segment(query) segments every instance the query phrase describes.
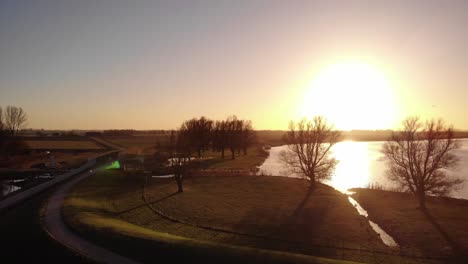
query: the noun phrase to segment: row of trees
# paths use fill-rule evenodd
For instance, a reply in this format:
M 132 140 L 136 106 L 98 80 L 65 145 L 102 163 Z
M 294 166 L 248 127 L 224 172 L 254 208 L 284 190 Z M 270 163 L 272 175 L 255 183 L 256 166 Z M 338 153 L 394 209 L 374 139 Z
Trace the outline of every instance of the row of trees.
M 185 146 L 191 151 L 195 151 L 200 158 L 203 152 L 211 148 L 214 151 L 221 153 L 221 158 L 225 159 L 225 150 L 228 149 L 231 153 L 231 159 L 235 159 L 236 152 L 240 155 L 241 151 L 246 155 L 249 147 L 253 144 L 255 137 L 251 121 L 239 119 L 235 116 L 231 116 L 224 120 L 214 121 L 202 116 L 202 117 L 189 120 L 183 122 L 178 132 L 180 135 L 186 142 Z
M 450 175 L 450 171 L 456 168 L 458 160 L 454 152 L 461 145 L 455 140 L 453 129 L 441 120 L 429 120 L 425 122 L 416 117 L 410 117 L 403 121 L 403 129 L 393 133 L 391 138 L 384 145 L 382 151 L 388 163 L 388 178 L 399 185 L 403 190 L 413 193 L 419 203 L 420 208 L 426 210 L 426 195 L 446 195 L 458 187 L 463 181 Z M 304 176 L 309 179 L 312 190 L 316 181 L 330 179 L 338 162 L 330 154 L 330 150 L 340 139 L 340 132 L 336 131 L 323 117 L 316 117 L 311 120 L 302 120 L 298 122 L 291 122 L 288 131 L 285 136 L 285 141 L 289 148 L 287 152 L 282 153 L 283 160 L 294 172 Z
M 224 160 L 225 153 L 225 149 L 231 150 L 231 158 L 235 159 L 236 152 L 239 153 L 242 151 L 247 155 L 247 149 L 254 141 L 255 135 L 253 131 L 251 120 L 243 120 L 239 119 L 235 116 L 229 116 L 226 120 L 214 121 L 202 116 L 202 117 L 184 121 L 178 131 L 171 131 L 168 144 L 169 167 L 170 167 L 178 187 L 178 192 L 183 192 L 183 183 L 184 177 L 190 170 L 196 166 L 192 158 L 192 153 L 197 153 L 198 157 L 201 157 L 203 152 L 207 150 L 211 147 L 212 150 L 221 152 L 221 156 Z

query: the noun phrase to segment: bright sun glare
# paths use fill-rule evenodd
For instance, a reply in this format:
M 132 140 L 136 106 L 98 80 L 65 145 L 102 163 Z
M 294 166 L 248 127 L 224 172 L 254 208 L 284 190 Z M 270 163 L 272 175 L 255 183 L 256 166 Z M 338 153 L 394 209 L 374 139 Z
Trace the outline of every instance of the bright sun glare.
M 308 88 L 305 95 L 301 113 L 302 117 L 309 117 L 317 115 L 323 115 L 339 129 L 345 130 L 358 129 L 385 129 L 390 128 L 393 124 L 395 116 L 395 109 L 391 86 L 385 75 L 376 68 L 369 64 L 358 62 L 346 62 L 331 65 L 326 68 L 316 76 Z

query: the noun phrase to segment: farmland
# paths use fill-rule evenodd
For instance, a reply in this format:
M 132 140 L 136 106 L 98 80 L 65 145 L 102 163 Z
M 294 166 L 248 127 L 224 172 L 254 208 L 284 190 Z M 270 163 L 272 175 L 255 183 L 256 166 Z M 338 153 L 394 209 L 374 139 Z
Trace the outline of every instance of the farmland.
M 91 150 L 102 150 L 105 148 L 93 141 L 82 141 L 84 140 L 76 141 L 67 140 L 61 141 L 55 140 L 51 141 L 41 140 L 27 140 L 25 141 L 29 148 L 35 150 L 39 149 L 42 150 L 46 149 L 51 150 L 84 150 L 82 149 Z

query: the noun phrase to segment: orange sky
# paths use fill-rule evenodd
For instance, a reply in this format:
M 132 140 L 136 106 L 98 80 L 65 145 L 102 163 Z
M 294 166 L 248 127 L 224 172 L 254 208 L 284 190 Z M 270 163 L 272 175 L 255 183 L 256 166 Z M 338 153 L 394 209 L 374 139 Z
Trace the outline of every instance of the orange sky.
M 459 129 L 468 129 L 466 114 L 468 55 L 468 34 L 466 30 L 468 5 L 465 1 L 425 1 L 423 6 L 420 1 L 296 1 L 291 3 L 251 1 L 179 3 L 175 2 L 130 3 L 126 1 L 76 1 L 70 2 L 43 1 L 29 4 L 10 2 L 0 4 L 0 106 L 15 105 L 23 107 L 29 114 L 29 127 L 49 129 L 107 129 L 111 128 L 164 129 L 176 128 L 183 120 L 203 115 L 215 119 L 221 119 L 233 114 L 239 117 L 252 120 L 256 129 L 286 129 L 289 120 L 321 112 L 341 129 L 375 129 L 396 128 L 400 120 L 409 115 L 419 115 L 425 118 L 443 118 Z

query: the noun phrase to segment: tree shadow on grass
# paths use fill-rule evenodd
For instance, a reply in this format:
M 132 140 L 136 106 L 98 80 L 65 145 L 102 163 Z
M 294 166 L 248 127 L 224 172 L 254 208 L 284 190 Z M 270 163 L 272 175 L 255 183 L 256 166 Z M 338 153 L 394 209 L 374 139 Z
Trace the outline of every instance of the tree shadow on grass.
M 179 193 L 177 192 L 173 192 L 175 193 L 172 193 L 163 197 L 153 201 L 149 201 L 148 203 L 144 203 L 140 205 L 124 210 L 116 213 L 116 215 L 121 215 L 137 209 L 148 206 L 148 205 L 152 205 L 162 201 L 171 197 Z
M 451 247 L 455 255 L 457 261 L 460 261 L 460 263 L 468 263 L 468 253 L 463 250 L 463 248 L 454 238 L 450 236 L 444 228 L 439 224 L 435 218 L 428 210 L 429 209 L 420 209 L 420 210 L 428 221 L 429 221 Z
M 295 223 L 298 217 L 304 209 L 304 207 L 308 201 L 311 195 L 314 193 L 315 189 L 316 188 L 308 188 L 306 195 L 304 197 L 300 203 L 298 204 L 290 217 L 286 219 L 286 221 L 282 224 L 281 225 L 279 229 L 281 230 Z
M 317 206 L 308 207 L 306 206 L 313 194 L 318 192 L 317 187 L 315 188 L 309 188 L 306 193 L 304 197 L 298 204 L 290 216 L 285 218 L 284 220 L 271 235 L 274 236 L 285 237 L 289 237 L 292 235 L 297 239 L 304 242 L 311 238 L 315 238 L 319 229 L 323 224 L 327 212 L 327 208 L 319 205 Z

